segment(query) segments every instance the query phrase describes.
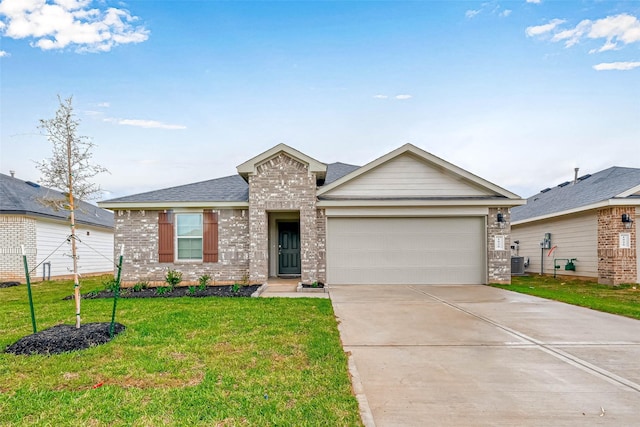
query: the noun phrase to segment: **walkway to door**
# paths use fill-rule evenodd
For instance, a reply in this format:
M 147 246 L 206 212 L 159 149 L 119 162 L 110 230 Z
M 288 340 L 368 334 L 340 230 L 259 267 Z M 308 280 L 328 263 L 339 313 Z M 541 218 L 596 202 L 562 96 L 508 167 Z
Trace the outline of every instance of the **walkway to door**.
M 527 426 L 640 425 L 640 321 L 480 285 L 458 286 L 390 286 L 346 285 L 329 288 L 345 351 L 349 352 L 355 391 L 360 401 L 365 424 L 381 426 Z

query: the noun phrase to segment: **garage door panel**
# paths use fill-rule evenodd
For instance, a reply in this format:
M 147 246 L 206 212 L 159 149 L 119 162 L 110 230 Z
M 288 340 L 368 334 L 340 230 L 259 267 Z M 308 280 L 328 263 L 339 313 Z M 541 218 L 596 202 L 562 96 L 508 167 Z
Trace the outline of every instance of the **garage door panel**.
M 327 232 L 327 276 L 329 283 L 336 284 L 479 284 L 485 281 L 485 258 L 484 219 L 480 217 L 465 217 L 463 218 L 329 218 Z

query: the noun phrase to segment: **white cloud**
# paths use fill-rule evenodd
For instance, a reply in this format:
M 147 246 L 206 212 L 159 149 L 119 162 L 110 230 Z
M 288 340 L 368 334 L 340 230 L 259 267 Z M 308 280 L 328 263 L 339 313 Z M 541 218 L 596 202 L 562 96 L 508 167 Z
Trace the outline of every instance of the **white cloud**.
M 387 99 L 388 97 L 387 95 L 377 94 L 379 95 L 374 95 L 373 98 L 378 99 Z
M 138 127 L 145 128 L 154 128 L 172 130 L 180 130 L 188 128 L 184 125 L 168 124 L 153 120 L 127 119 L 104 118 L 104 121 L 109 122 L 113 122 L 121 125 L 125 125 Z
M 126 9 L 111 8 L 91 8 L 92 0 L 3 0 L 0 4 L 0 30 L 3 36 L 18 39 L 32 39 L 31 45 L 43 50 L 62 49 L 73 46 L 77 52 L 105 52 L 120 44 L 139 43 L 148 39 L 149 31 L 141 25 L 134 25 L 139 18 L 131 15 Z
M 507 9 L 503 11 L 500 14 L 501 17 L 508 17 L 512 12 L 512 10 Z
M 553 19 L 547 24 L 536 26 L 531 26 L 526 28 L 526 34 L 530 37 L 539 36 L 552 31 L 559 25 L 567 21 L 560 19 Z
M 566 23 L 566 20 L 555 19 L 544 25 L 529 27 L 525 30 L 528 36 L 540 36 L 550 33 L 554 33 L 550 41 L 557 42 L 563 41 L 567 48 L 571 47 L 586 39 L 596 40 L 601 39 L 605 39 L 604 43 L 600 48 L 591 50 L 590 53 L 602 52 L 619 49 L 621 44 L 626 45 L 633 43 L 640 42 L 640 20 L 634 16 L 625 13 L 611 16 L 593 21 L 588 19 L 582 21 L 573 28 L 563 29 L 558 28 L 560 24 Z
M 474 18 L 477 15 L 482 11 L 480 10 L 468 10 L 465 12 L 465 16 L 470 19 Z
M 110 103 L 108 102 L 102 102 L 97 104 L 97 107 L 105 108 L 109 108 L 110 107 Z
M 542 3 L 541 2 L 541 0 L 526 0 L 527 3 L 538 4 Z
M 613 70 L 626 71 L 634 69 L 640 67 L 640 62 L 613 62 L 611 63 L 601 63 L 593 66 L 594 69 L 598 71 L 606 71 Z
M 400 94 L 395 96 L 395 99 L 400 100 L 404 100 L 412 98 L 414 96 L 407 94 Z
M 3 50 L 0 50 L 0 58 L 3 57 L 7 57 L 11 55 L 7 52 Z

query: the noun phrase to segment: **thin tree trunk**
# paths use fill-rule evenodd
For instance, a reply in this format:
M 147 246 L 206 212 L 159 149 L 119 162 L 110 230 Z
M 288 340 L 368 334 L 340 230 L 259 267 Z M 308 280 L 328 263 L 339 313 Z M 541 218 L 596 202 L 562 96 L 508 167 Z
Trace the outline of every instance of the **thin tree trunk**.
M 73 183 L 72 169 L 71 148 L 71 139 L 67 137 L 67 149 L 68 171 L 69 204 L 71 228 L 71 241 L 73 265 L 74 287 L 74 295 L 76 310 L 76 328 L 80 328 L 80 321 L 81 323 L 80 312 L 81 305 L 80 296 L 80 287 L 78 274 L 77 255 L 75 225 L 75 211 L 74 206 Z

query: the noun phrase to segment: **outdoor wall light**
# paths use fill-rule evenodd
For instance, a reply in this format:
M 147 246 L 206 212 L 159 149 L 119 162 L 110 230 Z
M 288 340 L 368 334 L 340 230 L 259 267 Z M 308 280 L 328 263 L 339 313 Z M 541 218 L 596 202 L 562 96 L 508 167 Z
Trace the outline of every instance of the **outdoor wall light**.
M 497 222 L 499 223 L 503 223 L 504 221 L 504 217 L 502 213 L 497 213 Z
M 627 228 L 631 228 L 633 221 L 629 214 L 622 214 L 622 222 L 625 226 Z

